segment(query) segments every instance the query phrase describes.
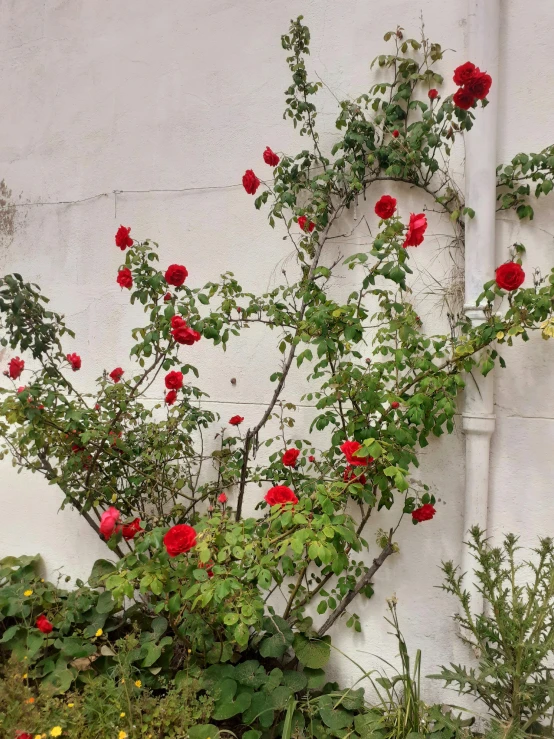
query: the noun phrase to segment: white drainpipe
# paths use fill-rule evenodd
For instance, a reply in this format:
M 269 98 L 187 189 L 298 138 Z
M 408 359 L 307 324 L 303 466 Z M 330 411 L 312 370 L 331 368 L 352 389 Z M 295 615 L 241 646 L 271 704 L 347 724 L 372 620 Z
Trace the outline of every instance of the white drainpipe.
M 492 76 L 493 82 L 488 98 L 489 104 L 484 110 L 478 109 L 473 127 L 466 135 L 465 196 L 466 205 L 476 212 L 475 219 L 466 218 L 465 263 L 465 314 L 475 326 L 484 321 L 483 307 L 475 304 L 485 282 L 493 278 L 496 265 L 495 245 L 496 197 L 496 153 L 498 102 L 498 69 L 500 0 L 469 0 L 469 30 L 468 59 Z M 463 414 L 463 429 L 466 439 L 464 527 L 464 542 L 470 526 L 477 525 L 486 530 L 487 524 L 489 481 L 490 439 L 495 427 L 493 372 L 484 377 L 476 371 L 466 378 Z M 477 591 L 475 579 L 472 574 L 474 563 L 468 548 L 463 546 L 461 569 L 467 573 L 464 583 L 470 593 L 473 613 L 483 612 L 483 600 Z

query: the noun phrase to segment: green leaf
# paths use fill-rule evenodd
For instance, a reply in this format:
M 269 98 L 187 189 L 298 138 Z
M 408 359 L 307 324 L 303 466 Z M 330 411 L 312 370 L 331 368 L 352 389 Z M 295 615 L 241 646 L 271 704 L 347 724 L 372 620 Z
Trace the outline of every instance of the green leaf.
M 91 587 L 98 587 L 106 576 L 110 575 L 116 571 L 116 567 L 114 563 L 104 559 L 99 559 L 94 562 L 91 573 L 89 577 L 88 582 Z
M 189 739 L 214 739 L 218 734 L 219 730 L 215 725 L 209 724 L 204 724 L 200 725 L 193 726 L 188 729 L 188 735 Z
M 324 667 L 327 663 L 330 657 L 330 637 L 326 636 L 316 639 L 309 639 L 303 634 L 298 633 L 294 635 L 293 648 L 297 657 L 302 664 L 309 668 L 315 669 Z
M 98 599 L 96 607 L 97 612 L 103 614 L 111 612 L 115 606 L 115 603 L 112 596 L 111 592 L 107 591 L 101 593 Z

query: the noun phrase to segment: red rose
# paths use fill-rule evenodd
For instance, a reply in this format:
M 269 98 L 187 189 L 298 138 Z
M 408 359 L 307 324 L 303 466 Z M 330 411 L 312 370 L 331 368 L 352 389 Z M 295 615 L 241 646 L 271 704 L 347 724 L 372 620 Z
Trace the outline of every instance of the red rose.
M 163 538 L 164 545 L 170 557 L 174 557 L 182 553 L 186 553 L 196 545 L 196 533 L 193 527 L 186 524 L 178 524 L 169 529 Z
M 228 499 L 226 493 L 222 492 L 218 497 L 218 501 L 222 504 L 223 504 L 227 503 Z
M 300 216 L 297 220 L 298 224 L 302 231 L 307 231 L 311 233 L 314 229 L 315 228 L 315 224 L 311 221 L 310 220 L 307 229 L 306 227 L 307 217 L 305 216 Z
M 251 195 L 254 195 L 260 184 L 260 181 L 252 170 L 250 169 L 244 173 L 242 180 L 243 186 L 246 192 Z
M 177 399 L 178 395 L 176 390 L 171 390 L 166 394 L 165 399 L 165 403 L 168 405 L 173 405 Z
M 462 65 L 458 66 L 454 71 L 453 79 L 456 85 L 462 86 L 468 83 L 472 78 L 477 68 L 476 68 L 474 64 L 470 62 L 467 62 Z
M 9 377 L 14 380 L 18 378 L 21 374 L 24 368 L 25 364 L 24 360 L 23 360 L 18 357 L 14 357 L 9 361 L 8 369 Z
M 399 402 L 395 401 L 394 400 L 391 404 L 391 408 L 396 409 L 400 406 Z
M 403 247 L 405 248 L 409 246 L 419 246 L 424 241 L 424 234 L 427 228 L 427 220 L 425 214 L 422 213 L 418 214 L 410 214 L 410 219 Z
M 459 108 L 464 110 L 468 110 L 474 105 L 475 101 L 475 97 L 468 89 L 464 88 L 460 88 L 453 96 L 453 101 L 455 105 Z
M 185 325 L 179 327 L 172 330 L 171 333 L 176 342 L 180 344 L 188 345 L 192 345 L 196 342 L 200 340 L 201 334 L 194 330 L 189 327 L 185 324 Z
M 346 482 L 356 482 L 362 485 L 366 485 L 366 476 L 362 473 L 356 471 L 352 466 L 348 466 L 345 470 L 343 474 L 343 480 Z
M 167 302 L 171 300 L 172 298 L 172 296 L 170 292 L 167 292 L 164 296 L 164 301 Z
M 21 386 L 17 388 L 17 393 L 19 394 L 23 392 L 27 389 L 26 386 Z
M 131 247 L 133 244 L 133 239 L 129 235 L 131 227 L 124 227 L 121 225 L 116 233 L 115 238 L 115 243 L 123 252 L 127 247 Z
M 280 160 L 279 156 L 274 153 L 270 147 L 266 147 L 265 151 L 263 153 L 263 158 L 265 163 L 273 167 L 277 166 Z
M 244 421 L 244 417 L 242 417 L 239 415 L 235 415 L 231 419 L 230 418 L 228 423 L 231 425 L 237 426 Z
M 124 268 L 119 270 L 117 276 L 117 282 L 121 288 L 125 288 L 130 289 L 133 284 L 133 280 L 131 270 L 128 268 Z
M 392 131 L 392 135 L 394 138 L 398 138 L 399 135 L 399 131 L 395 129 L 395 130 Z
M 184 283 L 188 275 L 188 270 L 182 265 L 173 264 L 168 267 L 165 273 L 165 278 L 167 283 L 176 287 L 182 286 Z
M 120 511 L 112 506 L 102 514 L 99 527 L 101 536 L 102 535 L 106 541 L 115 533 L 117 533 L 121 528 L 118 524 L 120 516 Z
M 165 380 L 165 385 L 168 390 L 178 390 L 182 388 L 183 384 L 183 374 L 179 371 L 171 371 L 166 375 Z
M 286 486 L 275 486 L 268 491 L 264 497 L 264 499 L 270 506 L 279 505 L 284 505 L 289 502 L 293 504 L 298 503 L 298 499 L 292 490 Z
M 74 353 L 67 355 L 67 359 L 71 366 L 73 371 L 78 371 L 81 367 L 81 358 L 78 354 Z
M 282 457 L 282 461 L 283 465 L 291 467 L 295 467 L 297 462 L 298 457 L 300 452 L 297 448 L 292 448 L 285 451 Z
M 425 521 L 430 520 L 435 516 L 436 511 L 433 505 L 429 504 L 425 504 L 412 512 L 412 517 L 414 521 L 421 522 Z
M 346 441 L 340 446 L 340 450 L 342 451 L 350 465 L 357 466 L 370 464 L 374 459 L 370 456 L 366 457 L 354 456 L 355 452 L 362 449 L 362 445 L 356 441 Z
M 476 98 L 481 100 L 485 98 L 490 90 L 492 83 L 492 79 L 490 75 L 477 69 L 475 75 L 466 83 L 465 89 L 469 92 Z
M 123 538 L 128 541 L 133 539 L 138 532 L 142 530 L 140 523 L 140 518 L 135 518 L 130 524 L 124 525 L 121 530 Z
M 183 318 L 179 315 L 174 315 L 171 320 L 171 325 L 172 327 L 171 334 L 177 343 L 189 345 L 193 344 L 201 338 L 200 334 L 188 326 Z
M 208 578 L 213 578 L 214 574 L 212 570 L 213 564 L 215 563 L 211 560 L 206 563 L 200 562 L 198 564 L 198 568 L 201 569 L 206 569 L 207 571 Z
M 389 195 L 383 195 L 375 205 L 375 212 L 379 218 L 384 219 L 388 219 L 392 217 L 395 211 L 396 207 L 397 200 Z
M 308 456 L 309 462 L 314 463 L 316 460 L 315 456 L 311 455 L 309 457 Z
M 523 284 L 525 277 L 525 273 L 520 264 L 513 262 L 508 262 L 501 265 L 496 269 L 496 284 L 502 289 L 509 291 L 513 291 L 519 288 Z
M 430 100 L 433 100 L 437 98 L 439 94 L 437 89 L 433 88 L 428 91 L 428 96 Z
M 26 732 L 17 732 L 15 735 L 15 739 L 33 739 L 32 735 L 30 733 Z
M 51 633 L 53 630 L 53 625 L 47 618 L 43 613 L 36 620 L 36 626 L 42 633 L 47 634 Z
M 112 379 L 114 383 L 118 383 L 121 379 L 124 373 L 123 369 L 119 367 L 116 367 L 109 375 L 111 379 Z

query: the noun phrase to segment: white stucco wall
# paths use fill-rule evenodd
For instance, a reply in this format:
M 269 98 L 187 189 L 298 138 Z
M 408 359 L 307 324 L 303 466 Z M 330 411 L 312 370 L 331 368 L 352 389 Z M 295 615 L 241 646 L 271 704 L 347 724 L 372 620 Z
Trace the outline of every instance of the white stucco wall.
M 292 153 L 305 144 L 282 118 L 288 73 L 279 39 L 293 16 L 303 13 L 313 35 L 310 63 L 337 97 L 354 96 L 369 88 L 371 59 L 385 49 L 383 34 L 398 24 L 416 36 L 421 9 L 429 37 L 454 50 L 445 59 L 446 91 L 451 92 L 450 71 L 465 59 L 466 1 L 360 0 L 204 0 L 166 0 L 158 5 L 145 0 L 2 0 L 0 7 L 0 97 L 5 103 L 0 122 L 0 172 L 18 205 L 40 201 L 73 201 L 116 190 L 143 190 L 236 185 L 247 167 L 264 172 L 261 154 L 265 146 Z M 138 319 L 114 281 L 121 255 L 112 242 L 118 224 L 132 225 L 133 236 L 159 241 L 162 263 L 186 263 L 193 287 L 233 269 L 245 289 L 258 291 L 270 284 L 290 249 L 240 188 L 173 193 L 110 194 L 77 204 L 18 207 L 13 235 L 0 233 L 0 272 L 18 271 L 41 286 L 78 334 L 67 350 L 80 352 L 84 362 L 78 381 L 86 389 L 104 368 L 127 364 L 128 332 Z M 369 652 L 394 658 L 395 646 L 382 619 L 386 598 L 396 592 L 407 643 L 424 650 L 424 673 L 441 663 L 464 657 L 447 620 L 455 605 L 437 590 L 440 559 L 458 559 L 462 534 L 464 475 L 463 438 L 458 431 L 424 449 L 419 477 L 432 485 L 440 500 L 437 519 L 424 527 L 406 524 L 400 536 L 401 552 L 377 575 L 375 599 L 357 607 L 365 626 L 361 636 L 334 630 L 334 642 L 367 667 L 376 665 Z M 490 531 L 516 530 L 527 544 L 552 531 L 554 460 L 554 385 L 551 379 L 553 345 L 538 339 L 505 353 L 509 368 L 497 374 L 497 427 L 492 446 Z M 537 150 L 550 143 L 554 120 L 550 29 L 554 21 L 554 7 L 549 0 L 504 0 L 501 32 L 500 119 L 500 162 L 523 150 Z M 49 574 L 61 567 L 74 576 L 84 576 L 105 547 L 74 512 L 57 512 L 60 494 L 29 474 L 17 475 L 6 461 L 0 465 L 0 555 L 42 552 Z M 254 329 L 223 354 L 203 343 L 189 349 L 214 408 L 225 419 L 236 412 L 255 423 L 272 390 L 269 378 L 278 358 L 271 335 Z M 549 223 L 553 198 L 537 206 L 535 221 L 523 226 L 504 215 L 498 230 L 498 262 L 504 261 L 508 244 L 522 240 L 528 248 L 526 269 L 549 267 L 554 257 Z M 419 268 L 442 271 L 436 253 L 447 225 L 431 218 L 428 239 L 414 257 Z M 336 110 L 332 96 L 323 90 L 320 127 L 331 141 Z M 426 330 L 440 329 L 441 320 L 431 316 L 435 299 L 420 295 L 421 314 Z M 302 374 L 294 374 L 287 386 L 285 399 L 296 401 L 303 392 Z M 335 668 L 345 681 L 357 678 L 357 669 L 344 659 Z M 312 411 L 301 408 L 297 435 L 304 439 Z M 414 195 L 401 191 L 401 207 L 408 213 Z M 342 245 L 343 254 L 354 250 L 357 237 Z M 387 516 L 379 514 L 375 524 L 386 527 Z M 438 695 L 438 686 L 430 686 L 430 697 Z M 388 189 L 375 190 L 375 199 Z

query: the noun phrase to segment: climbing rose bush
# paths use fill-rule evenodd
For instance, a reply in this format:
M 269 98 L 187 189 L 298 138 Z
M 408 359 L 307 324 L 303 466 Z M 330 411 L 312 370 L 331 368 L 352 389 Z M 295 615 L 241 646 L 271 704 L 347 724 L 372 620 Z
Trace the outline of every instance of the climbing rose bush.
M 144 318 L 134 330 L 130 357 L 118 356 L 115 369 L 99 367 L 95 350 L 86 351 L 61 316 L 50 309 L 39 289 L 15 274 L 0 280 L 1 343 L 10 350 L 0 414 L 4 449 L 18 466 L 43 475 L 106 543 L 106 557 L 95 566 L 93 581 L 104 591 L 87 596 L 111 614 L 127 608 L 151 629 L 140 648 L 142 676 L 155 689 L 183 670 L 236 665 L 253 653 L 270 666 L 300 663 L 309 670 L 323 668 L 331 654 L 328 634 L 338 621 L 360 631 L 359 609 L 379 586 L 379 570 L 399 551 L 407 524 L 421 537 L 437 536 L 448 508 L 435 509 L 436 493 L 417 473 L 419 453 L 433 437 L 453 432 L 458 398 L 467 372 L 488 372 L 505 362 L 500 352 L 537 331 L 546 339 L 552 336 L 554 276 L 534 272 L 532 283 L 524 289 L 523 247 L 517 245 L 483 287 L 484 321 L 476 327 L 460 313 L 446 334 L 426 335 L 413 300 L 413 248 L 432 249 L 434 232 L 426 214 L 436 209 L 448 216 L 454 246 L 463 242 L 463 220 L 474 216 L 479 203 L 465 203 L 445 164 L 459 135 L 470 131 L 493 81 L 469 62 L 454 70 L 457 93 L 442 94 L 441 46 L 404 37 L 400 28 L 384 36 L 395 48 L 375 60 L 383 77 L 357 99 L 339 103 L 336 140 L 327 152 L 319 138 L 316 96 L 322 84 L 307 73 L 310 33 L 299 17 L 281 39 L 291 73 L 284 114 L 304 139 L 298 153 L 262 149 L 245 165 L 273 167 L 266 183 L 248 167 L 241 181 L 253 204 L 288 241 L 297 261 L 282 284 L 254 295 L 229 271 L 202 286 L 184 264 L 170 264 L 156 242 L 130 237 L 131 227 L 119 226 L 114 241 L 124 260 L 114 276 L 132 304 L 143 306 Z M 247 334 L 252 323 L 268 327 L 282 357 L 270 378 L 274 387 L 264 406 L 238 407 L 226 422 L 210 408 L 194 361 L 200 351 L 220 362 L 219 351 Z M 513 208 L 522 219 L 533 215 L 520 185 L 526 178 L 518 163 L 499 169 L 498 194 L 502 209 Z M 346 232 L 350 212 L 364 203 L 373 219 L 370 243 L 344 257 L 334 238 Z M 308 432 L 298 433 L 288 377 L 292 367 L 306 375 L 303 403 L 312 405 L 314 417 Z M 24 628 L 74 634 L 59 608 L 45 600 L 40 626 Z M 390 194 L 398 180 L 422 195 L 421 213 L 410 213 L 401 197 Z M 553 175 L 546 153 L 527 176 L 541 179 L 542 194 L 552 189 Z M 94 389 L 76 386 L 81 360 L 98 373 Z M 101 644 L 84 650 L 94 671 L 109 658 Z M 348 272 L 350 293 L 337 295 L 332 278 Z M 380 525 L 382 509 L 390 511 L 386 530 Z M 87 624 L 91 636 L 103 631 L 103 625 Z

